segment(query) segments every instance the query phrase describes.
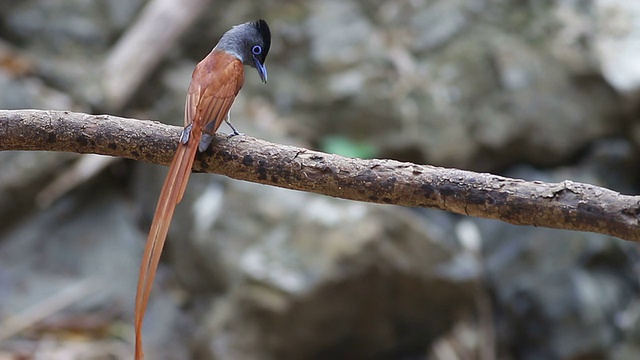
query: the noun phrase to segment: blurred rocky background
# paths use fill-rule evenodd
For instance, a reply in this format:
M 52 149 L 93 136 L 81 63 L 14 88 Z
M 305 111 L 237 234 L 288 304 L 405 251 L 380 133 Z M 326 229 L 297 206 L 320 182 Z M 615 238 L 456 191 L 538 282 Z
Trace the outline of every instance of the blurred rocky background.
M 309 1 L 107 0 L 0 0 L 0 109 L 60 109 L 127 116 L 181 124 L 184 98 L 193 68 L 231 25 L 259 18 L 268 20 L 274 37 L 268 60 L 269 84 L 263 86 L 254 70 L 248 70 L 244 87 L 231 113 L 235 126 L 250 136 L 356 157 L 378 157 L 490 172 L 531 180 L 588 182 L 633 195 L 639 191 L 640 2 L 624 0 L 313 0 Z M 195 174 L 174 219 L 144 327 L 147 359 L 640 359 L 640 253 L 636 244 L 601 235 L 516 226 L 433 211 L 358 203 L 242 182 L 213 175 Z M 62 153 L 0 152 L 0 359 L 132 359 L 133 304 L 140 257 L 166 168 L 127 160 Z

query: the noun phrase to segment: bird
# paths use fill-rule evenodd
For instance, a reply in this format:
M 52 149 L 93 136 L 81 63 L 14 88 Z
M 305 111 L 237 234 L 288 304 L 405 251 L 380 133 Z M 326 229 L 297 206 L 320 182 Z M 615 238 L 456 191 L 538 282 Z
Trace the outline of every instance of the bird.
M 229 120 L 229 111 L 244 82 L 244 64 L 256 69 L 263 83 L 267 83 L 267 72 L 265 61 L 271 45 L 271 32 L 266 21 L 261 19 L 234 26 L 224 34 L 209 54 L 197 64 L 193 72 L 186 98 L 184 114 L 184 128 L 180 136 L 176 151 L 163 185 L 152 222 L 143 254 L 136 292 L 135 309 L 135 359 L 140 360 L 144 358 L 142 339 L 142 326 L 157 267 L 175 209 L 183 197 L 197 151 L 204 152 L 209 146 L 215 133 L 224 120 L 234 132 L 230 136 L 239 134 Z

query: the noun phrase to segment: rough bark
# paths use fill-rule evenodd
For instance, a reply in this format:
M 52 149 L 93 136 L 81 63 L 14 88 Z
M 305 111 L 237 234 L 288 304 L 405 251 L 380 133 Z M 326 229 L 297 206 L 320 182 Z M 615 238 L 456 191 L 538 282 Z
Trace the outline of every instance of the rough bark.
M 640 196 L 623 195 L 605 188 L 566 180 L 560 183 L 546 183 L 538 181 L 527 181 L 488 174 L 380 159 L 364 160 L 323 153 L 302 148 L 271 143 L 247 136 L 228 137 L 219 134 L 208 151 L 198 155 L 194 167 L 195 171 L 218 173 L 232 178 L 359 201 L 439 209 L 459 214 L 499 220 L 513 224 L 595 232 L 640 242 Z M 170 163 L 182 128 L 153 121 L 130 119 L 106 115 L 91 115 L 66 111 L 0 110 L 0 150 L 38 150 L 104 154 L 165 165 Z

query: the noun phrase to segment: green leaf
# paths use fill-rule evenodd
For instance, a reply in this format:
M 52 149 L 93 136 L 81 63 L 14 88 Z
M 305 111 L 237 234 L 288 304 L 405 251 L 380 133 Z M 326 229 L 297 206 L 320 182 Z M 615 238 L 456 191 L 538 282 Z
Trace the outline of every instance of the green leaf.
M 374 158 L 377 153 L 377 150 L 375 146 L 369 143 L 363 142 L 358 142 L 341 135 L 337 135 L 335 136 L 330 136 L 324 137 L 321 141 L 321 150 L 328 153 L 336 154 L 348 157 L 363 158 Z

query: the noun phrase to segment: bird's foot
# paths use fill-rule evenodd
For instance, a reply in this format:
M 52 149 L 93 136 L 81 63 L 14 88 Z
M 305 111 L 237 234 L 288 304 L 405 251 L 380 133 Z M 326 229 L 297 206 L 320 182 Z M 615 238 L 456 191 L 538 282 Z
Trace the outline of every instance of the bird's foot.
M 183 130 L 180 137 L 180 142 L 183 144 L 187 144 L 188 140 L 189 140 L 191 131 L 193 125 L 192 123 L 188 125 L 183 129 Z

